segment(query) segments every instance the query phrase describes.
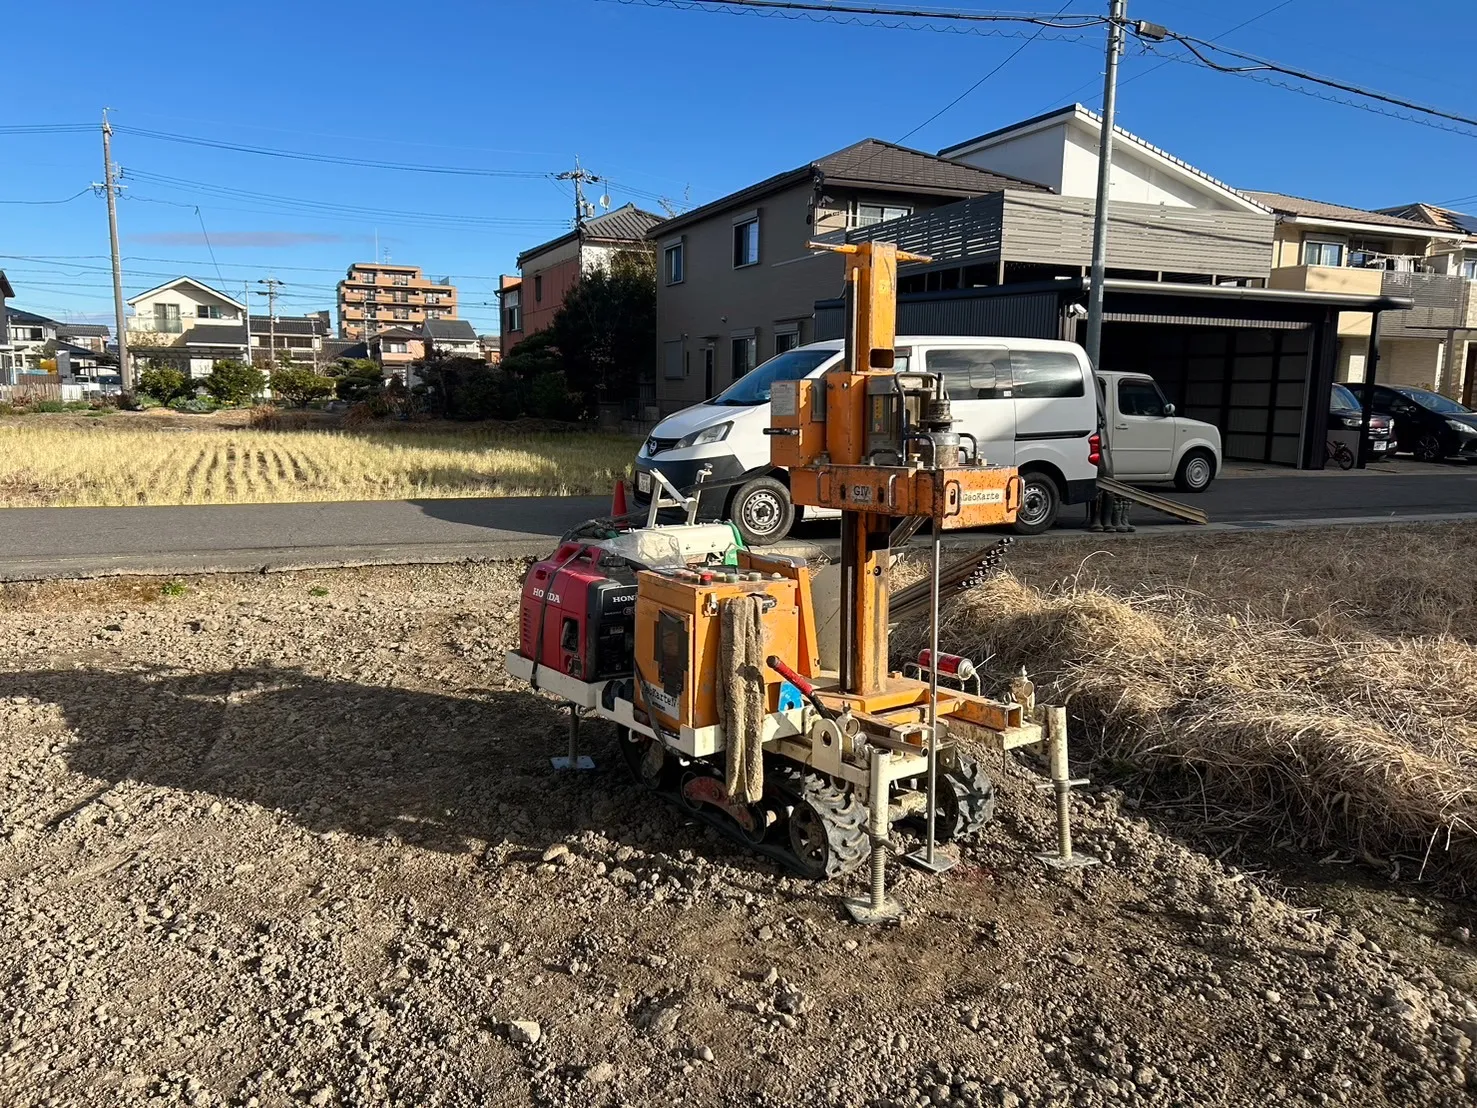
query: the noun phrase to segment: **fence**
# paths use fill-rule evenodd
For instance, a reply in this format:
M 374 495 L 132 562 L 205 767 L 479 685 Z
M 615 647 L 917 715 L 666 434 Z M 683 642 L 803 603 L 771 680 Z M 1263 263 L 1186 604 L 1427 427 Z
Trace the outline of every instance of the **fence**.
M 13 385 L 0 385 L 0 402 L 29 405 L 46 401 L 68 401 L 84 399 L 84 390 L 81 385 L 42 380 L 24 381 Z

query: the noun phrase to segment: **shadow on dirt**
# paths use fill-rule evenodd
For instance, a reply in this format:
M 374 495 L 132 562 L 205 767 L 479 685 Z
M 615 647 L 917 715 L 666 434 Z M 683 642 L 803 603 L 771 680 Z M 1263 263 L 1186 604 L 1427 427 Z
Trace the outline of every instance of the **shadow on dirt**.
M 564 752 L 569 717 L 551 701 L 529 692 L 487 691 L 467 697 L 325 679 L 293 669 L 260 668 L 197 674 L 50 669 L 0 674 L 0 697 L 34 697 L 59 706 L 79 739 L 63 753 L 71 769 L 108 783 L 136 781 L 245 801 L 278 811 L 309 830 L 397 840 L 444 852 L 465 853 L 504 843 L 534 851 L 586 829 L 597 830 L 618 843 L 664 851 L 690 849 L 711 859 L 773 873 L 773 865 L 719 839 L 629 782 L 610 726 L 584 725 L 581 746 L 600 764 L 596 773 L 556 774 L 547 759 Z

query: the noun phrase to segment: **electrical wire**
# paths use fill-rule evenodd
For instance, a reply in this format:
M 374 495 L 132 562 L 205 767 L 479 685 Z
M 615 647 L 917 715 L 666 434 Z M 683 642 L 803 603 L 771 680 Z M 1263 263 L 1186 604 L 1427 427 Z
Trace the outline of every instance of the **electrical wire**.
M 218 279 L 223 286 L 226 282 L 216 259 L 203 218 L 200 208 L 196 206 L 194 210 L 200 225 L 203 239 L 213 265 L 217 274 Z
M 1296 0 L 1283 0 L 1272 7 L 1226 30 L 1219 33 L 1217 37 L 1222 37 L 1236 32 L 1292 4 Z M 1083 84 L 1066 94 L 1053 100 L 1044 106 L 1042 110 L 1053 107 L 1062 102 L 1075 101 L 1076 95 L 1102 85 L 1101 77 Z M 1120 80 L 1119 88 L 1158 71 L 1171 63 L 1175 59 L 1165 58 L 1155 66 Z
M 997 26 L 1012 23 L 1043 24 L 1049 28 L 1065 31 L 1081 30 L 1105 24 L 1106 17 L 1078 17 L 1077 21 L 1060 24 L 1045 22 L 1052 17 L 1027 13 L 979 13 L 955 9 L 910 9 L 855 5 L 791 2 L 787 0 L 601 0 L 603 2 L 657 9 L 758 16 L 830 24 L 898 30 L 919 30 L 986 37 L 1026 38 L 1028 33 Z M 1058 41 L 1085 41 L 1084 36 L 1052 34 L 1046 37 Z
M 1477 128 L 1477 118 L 1465 116 L 1334 78 L 1322 76 L 1308 71 L 1220 45 L 1210 41 L 1169 31 L 1165 36 L 1185 48 L 1201 65 L 1223 73 L 1257 79 L 1258 74 L 1277 73 L 1380 103 L 1387 104 L 1436 119 L 1446 120 L 1466 127 Z M 1250 64 L 1239 66 L 1228 65 L 1208 56 L 1207 52 L 1221 54 Z M 1294 91 L 1306 90 L 1267 78 L 1268 83 Z M 1126 28 L 1131 33 L 1143 38 L 1132 22 Z M 1466 135 L 1470 132 L 1455 131 Z
M 895 141 L 899 145 L 952 109 L 997 74 L 1028 47 L 1039 39 L 1044 30 L 1044 26 L 1024 41 L 1005 58 L 951 101 L 928 118 Z M 1061 16 L 1075 0 L 1068 0 L 1056 14 Z
M 74 200 L 93 191 L 90 186 L 64 199 L 58 200 L 0 200 L 4 204 L 29 205 L 57 205 L 69 203 Z

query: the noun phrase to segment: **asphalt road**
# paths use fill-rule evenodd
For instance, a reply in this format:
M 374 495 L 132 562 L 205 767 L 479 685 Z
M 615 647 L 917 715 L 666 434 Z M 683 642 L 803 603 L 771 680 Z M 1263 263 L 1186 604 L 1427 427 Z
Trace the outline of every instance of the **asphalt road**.
M 547 553 L 553 540 L 578 522 L 610 510 L 606 498 L 480 498 L 472 499 L 304 504 L 109 508 L 0 509 L 0 580 L 124 573 L 179 573 L 304 568 L 311 566 L 449 561 L 471 558 L 519 557 Z M 1208 511 L 1216 530 L 1350 522 L 1477 517 L 1477 467 L 1388 463 L 1365 472 L 1280 473 L 1223 478 L 1201 496 L 1185 498 Z M 1172 519 L 1142 509 L 1133 517 L 1140 534 L 1168 533 L 1183 526 Z M 836 535 L 835 522 L 819 521 L 798 528 L 798 542 L 823 546 Z M 1054 534 L 1070 533 L 1082 517 L 1074 507 Z

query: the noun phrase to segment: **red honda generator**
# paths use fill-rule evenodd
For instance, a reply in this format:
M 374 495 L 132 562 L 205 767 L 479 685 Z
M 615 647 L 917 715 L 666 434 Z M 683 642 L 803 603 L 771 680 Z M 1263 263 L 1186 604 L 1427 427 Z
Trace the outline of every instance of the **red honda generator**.
M 633 669 L 634 616 L 637 594 L 634 569 L 629 562 L 592 542 L 572 540 L 564 542 L 552 556 L 532 566 L 525 578 L 521 597 L 519 653 L 537 664 L 587 683 L 628 675 Z

